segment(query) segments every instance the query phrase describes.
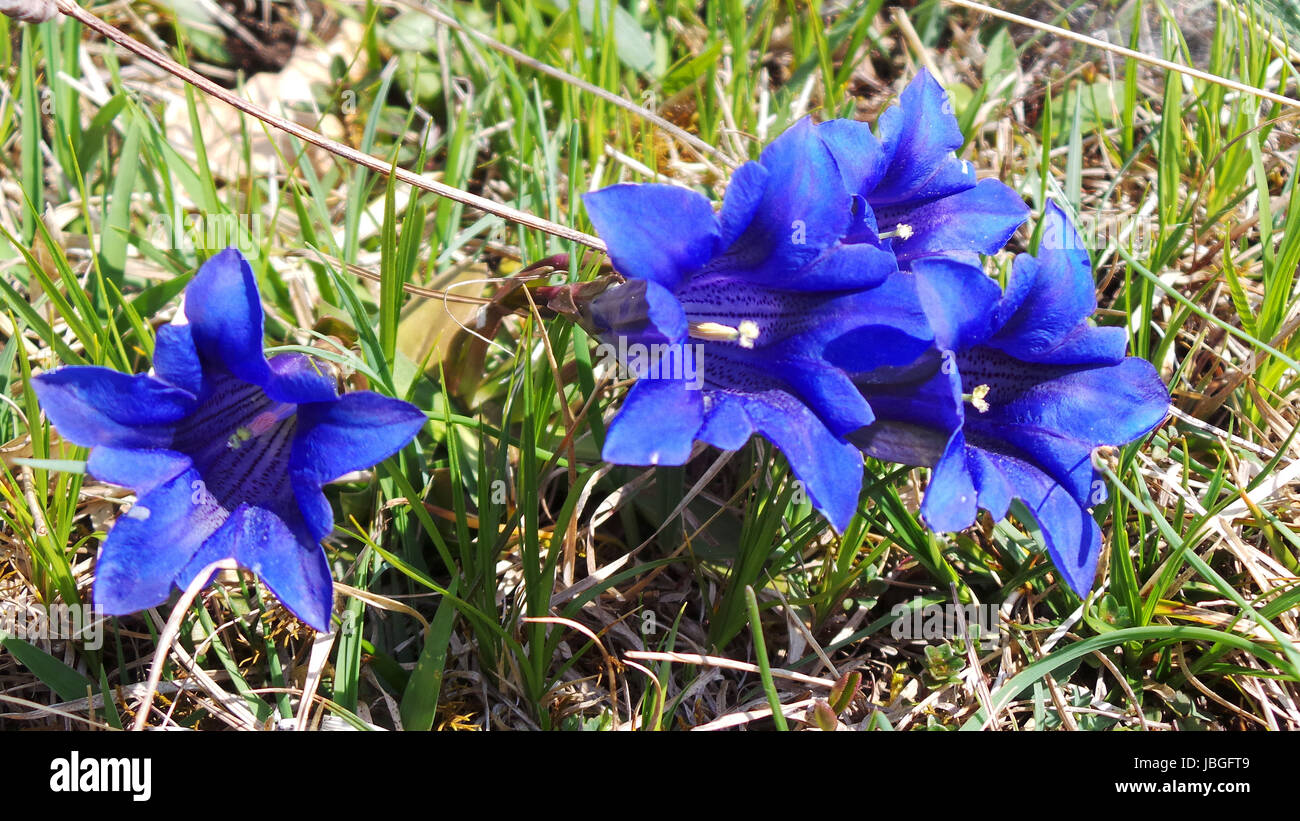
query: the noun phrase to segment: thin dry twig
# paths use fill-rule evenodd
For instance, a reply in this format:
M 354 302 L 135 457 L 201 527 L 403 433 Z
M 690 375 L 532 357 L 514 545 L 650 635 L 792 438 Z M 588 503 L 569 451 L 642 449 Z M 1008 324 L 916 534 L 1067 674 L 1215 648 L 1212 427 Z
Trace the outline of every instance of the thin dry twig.
M 603 252 L 607 249 L 602 240 L 594 236 L 411 172 L 331 139 L 309 128 L 275 115 L 245 99 L 237 96 L 208 79 L 179 64 L 152 48 L 136 40 L 77 5 L 71 0 L 55 0 L 60 12 L 80 22 L 113 42 L 211 96 L 271 126 L 356 164 L 434 194 L 503 218 Z
M 1161 58 L 1150 56 L 1138 51 L 1074 32 L 1066 29 L 969 0 L 947 0 L 949 3 L 1053 34 L 1060 37 L 1110 52 L 1170 71 L 1182 74 L 1294 108 L 1300 108 L 1300 101 L 1243 83 Z
M 150 671 L 146 689 L 139 702 L 133 728 L 137 731 L 143 730 L 146 724 L 155 693 L 160 682 L 164 664 L 172 644 L 176 638 L 185 615 L 214 572 L 225 569 L 238 569 L 233 559 L 223 559 L 211 563 L 200 571 L 182 594 L 171 614 L 159 639 Z

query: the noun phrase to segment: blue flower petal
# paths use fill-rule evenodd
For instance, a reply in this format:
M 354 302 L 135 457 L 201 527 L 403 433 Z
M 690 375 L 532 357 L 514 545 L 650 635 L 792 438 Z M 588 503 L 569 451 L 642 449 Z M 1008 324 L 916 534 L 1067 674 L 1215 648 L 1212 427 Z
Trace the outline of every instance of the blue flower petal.
M 293 404 L 301 404 L 313 402 L 331 402 L 338 398 L 337 381 L 323 362 L 301 353 L 286 353 L 275 356 L 269 361 L 271 375 L 265 386 L 266 395 L 275 401 Z
M 117 448 L 102 445 L 92 449 L 87 461 L 87 469 L 91 475 L 102 481 L 131 488 L 141 495 L 170 480 L 192 466 L 192 460 L 185 454 L 166 449 L 150 449 L 146 450 Z
M 1026 356 L 1031 358 L 1024 360 L 1042 364 L 1063 365 L 1104 365 L 1113 364 L 1123 359 L 1128 346 L 1128 331 L 1122 327 L 1094 327 L 1085 319 L 1050 345 L 1038 348 Z M 1010 347 L 1014 349 L 1018 340 L 1007 346 L 1000 337 L 988 340 L 990 345 L 1001 348 Z
M 194 409 L 195 401 L 191 394 L 144 375 L 130 375 L 98 366 L 67 366 L 33 378 L 31 383 L 46 414 L 64 439 L 82 446 L 106 445 L 123 448 L 165 448 L 171 445 L 173 424 L 182 419 Z
M 931 467 L 937 464 L 947 449 L 952 436 L 963 424 L 960 377 L 951 369 L 945 371 L 939 351 L 933 352 L 909 368 L 882 369 L 859 375 L 855 380 L 877 419 L 871 425 L 850 435 L 849 439 L 874 458 L 910 465 Z
M 675 186 L 656 184 L 620 184 L 583 195 L 583 201 L 592 223 L 608 247 L 615 268 L 626 277 L 651 280 L 670 290 L 675 290 L 684 276 L 698 269 L 712 258 L 719 235 L 718 222 L 708 200 L 698 193 Z
M 807 406 L 813 410 L 834 435 L 841 436 L 870 424 L 874 417 L 868 404 L 856 386 L 844 371 L 815 360 L 784 360 L 771 363 L 772 371 L 791 387 Z
M 703 404 L 702 391 L 692 388 L 685 379 L 639 379 L 628 392 L 621 408 L 608 429 L 601 457 L 609 463 L 632 465 L 682 465 L 689 459 L 694 439 L 703 422 Z
M 238 506 L 177 575 L 176 587 L 187 588 L 203 568 L 215 561 L 233 559 L 239 566 L 255 572 L 263 583 L 293 615 L 319 632 L 329 632 L 333 600 L 333 584 L 324 551 L 308 532 L 296 510 L 284 505 L 275 505 L 275 509 L 245 503 Z M 202 583 L 211 583 L 211 577 Z
M 141 497 L 128 513 L 119 518 L 104 541 L 96 567 L 93 600 L 95 607 L 110 615 L 124 615 L 159 605 L 170 597 L 174 579 L 216 527 L 202 516 L 202 508 L 193 503 L 193 483 L 201 481 L 194 470 L 186 470 Z
M 242 508 L 231 517 L 235 543 L 235 558 L 240 565 L 254 571 L 285 608 L 321 634 L 329 632 L 333 605 L 333 583 L 324 551 L 307 532 L 300 519 L 292 511 L 286 515 L 258 506 Z
M 645 345 L 675 343 L 684 340 L 687 332 L 687 320 L 681 304 L 673 293 L 654 281 L 643 279 L 636 279 L 606 290 L 591 301 L 589 308 L 595 329 L 606 341 L 622 337 L 627 345 L 637 343 Z
M 834 157 L 846 190 L 854 194 L 865 194 L 876 187 L 885 171 L 888 159 L 880 142 L 868 124 L 846 119 L 833 119 L 817 125 L 817 134 L 826 144 Z
M 333 532 L 335 523 L 333 508 L 319 485 L 312 482 L 295 482 L 293 486 L 293 492 L 308 532 L 314 540 L 320 541 Z
M 887 222 L 884 214 L 893 206 L 914 206 L 970 188 L 975 184 L 974 168 L 952 155 L 964 142 L 946 92 L 927 71 L 922 70 L 901 95 L 898 106 L 890 106 L 878 119 L 877 128 L 884 153 L 890 161 L 878 185 L 866 195 L 882 224 Z
M 720 230 L 718 249 L 727 249 L 745 232 L 762 202 L 769 176 L 768 170 L 760 163 L 751 161 L 744 164 L 734 171 L 725 193 L 722 208 L 718 215 Z
M 263 351 L 263 313 L 255 277 L 248 262 L 238 250 L 229 248 L 210 258 L 201 268 L 186 290 L 185 310 L 195 344 L 202 356 L 220 363 L 241 380 L 256 385 L 265 385 L 270 376 L 270 369 Z
M 819 310 L 817 326 L 811 338 L 825 345 L 820 353 L 828 363 L 851 374 L 858 374 L 882 368 L 908 365 L 924 353 L 934 340 L 931 325 L 919 297 L 916 278 L 909 272 L 895 272 L 877 287 L 835 299 Z
M 988 459 L 1006 478 L 1014 492 L 1038 523 L 1053 563 L 1073 591 L 1082 598 L 1092 589 L 1101 548 L 1101 532 L 1096 522 L 1063 487 L 1041 471 L 1013 457 L 1001 454 L 987 453 Z
M 203 369 L 192 335 L 192 327 L 187 324 L 166 324 L 157 329 L 154 353 L 154 370 L 161 380 L 197 396 L 203 393 L 205 385 Z
M 744 402 L 721 391 L 706 395 L 706 410 L 704 423 L 696 436 L 699 440 L 726 451 L 739 450 L 755 431 L 744 409 Z
M 1122 444 L 1146 435 L 1164 420 L 1168 407 L 1168 391 L 1149 362 L 1131 357 L 1111 366 L 1069 368 L 1037 365 L 986 354 L 988 374 L 1014 372 L 1014 378 L 1003 381 L 963 366 L 963 372 L 971 371 L 967 384 L 989 383 L 990 390 L 986 397 L 990 408 L 986 414 L 971 414 L 966 424 L 986 427 L 995 426 L 1002 439 L 1020 434 L 1066 437 L 1087 447 Z
M 288 471 L 295 480 L 323 484 L 350 472 L 372 466 L 401 450 L 427 422 L 425 414 L 411 404 L 367 391 L 344 394 L 335 402 L 305 404 L 298 408 L 298 429 L 293 441 Z
M 774 391 L 742 399 L 745 410 L 755 429 L 775 445 L 786 458 L 795 477 L 801 482 L 814 508 L 821 512 L 838 532 L 844 532 L 856 510 L 862 483 L 863 467 L 861 454 L 855 446 L 836 437 L 811 410 L 789 394 Z
M 978 496 L 967 458 L 967 450 L 963 434 L 959 431 L 950 439 L 943 455 L 934 468 L 922 502 L 921 513 L 928 526 L 934 530 L 944 532 L 960 531 L 973 524 L 977 515 Z
M 1079 598 L 1086 598 L 1094 585 L 1102 544 L 1102 535 L 1097 522 L 1084 510 L 1074 503 L 1057 487 L 1035 508 L 1030 508 L 1041 528 L 1048 551 L 1055 567 L 1062 573 L 1068 586 Z
M 933 329 L 935 344 L 942 351 L 957 351 L 985 341 L 991 331 L 992 310 L 1001 296 L 1001 288 L 977 266 L 956 259 L 944 258 L 918 259 L 912 269 L 915 276 L 919 299 Z
M 852 215 L 852 196 L 844 188 L 835 161 L 810 120 L 806 118 L 789 129 L 763 151 L 761 161 L 768 173 L 762 199 L 744 233 L 719 257 L 710 264 L 709 270 L 736 274 L 752 284 L 795 289 L 802 289 L 797 277 L 791 280 L 791 272 L 799 270 L 844 236 Z
M 978 505 L 990 513 L 994 521 L 999 521 L 1007 515 L 1012 500 L 1016 492 L 1006 475 L 1000 470 L 991 453 L 979 448 L 967 447 L 967 461 L 978 496 Z
M 899 269 L 894 254 L 870 244 L 858 243 L 844 245 L 838 244 L 831 247 L 811 263 L 795 273 L 789 275 L 785 288 L 808 292 L 870 289 L 880 284 Z
M 895 238 L 893 248 L 901 267 L 918 258 L 953 252 L 969 252 L 991 255 L 998 252 L 1027 218 L 1029 209 L 1014 191 L 998 180 L 986 179 L 971 188 L 926 204 L 909 213 L 904 220 L 913 231 L 909 238 Z M 881 224 L 881 230 L 889 230 L 895 226 Z
M 1018 255 L 1013 264 L 1004 298 L 995 310 L 995 333 L 989 343 L 1020 359 L 1031 361 L 1050 356 L 1096 309 L 1095 286 L 1087 253 L 1079 236 L 1059 206 L 1051 202 L 1045 211 L 1044 226 L 1037 259 L 1029 254 Z

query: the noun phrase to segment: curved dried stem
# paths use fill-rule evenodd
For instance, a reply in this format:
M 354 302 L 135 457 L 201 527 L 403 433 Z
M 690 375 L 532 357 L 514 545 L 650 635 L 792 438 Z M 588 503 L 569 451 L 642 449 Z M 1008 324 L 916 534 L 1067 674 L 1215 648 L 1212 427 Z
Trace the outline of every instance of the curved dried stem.
M 136 40 L 82 8 L 72 0 L 55 0 L 58 10 L 141 58 L 154 64 L 181 80 L 276 129 L 283 131 L 351 162 L 415 187 L 514 222 L 604 252 L 606 245 L 597 237 L 408 171 L 324 136 L 316 131 L 276 115 L 232 93 L 148 46 Z
M 1293 108 L 1300 108 L 1300 101 L 1237 81 L 1164 59 L 1147 55 L 1141 52 L 1081 34 L 1044 22 L 1005 11 L 971 0 L 945 0 L 952 4 L 1046 32 L 1073 41 L 1107 51 L 1157 67 L 1209 82 Z

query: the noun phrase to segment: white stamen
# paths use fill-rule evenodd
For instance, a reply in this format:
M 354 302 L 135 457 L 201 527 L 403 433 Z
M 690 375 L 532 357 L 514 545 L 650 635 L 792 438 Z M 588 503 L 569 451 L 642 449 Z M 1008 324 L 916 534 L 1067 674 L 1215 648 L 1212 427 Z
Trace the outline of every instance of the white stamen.
M 743 348 L 753 348 L 754 342 L 760 335 L 760 328 L 754 320 L 743 320 L 735 327 L 711 321 L 703 322 L 693 322 L 688 324 L 688 333 L 691 338 L 713 341 L 736 341 Z
M 733 341 L 740 336 L 740 331 L 736 328 L 719 323 L 711 322 L 691 322 L 688 326 L 688 335 L 693 338 L 714 341 Z
M 910 225 L 904 223 L 900 223 L 895 226 L 893 231 L 882 232 L 877 236 L 881 239 L 896 237 L 904 240 L 908 239 L 913 235 L 914 231 Z

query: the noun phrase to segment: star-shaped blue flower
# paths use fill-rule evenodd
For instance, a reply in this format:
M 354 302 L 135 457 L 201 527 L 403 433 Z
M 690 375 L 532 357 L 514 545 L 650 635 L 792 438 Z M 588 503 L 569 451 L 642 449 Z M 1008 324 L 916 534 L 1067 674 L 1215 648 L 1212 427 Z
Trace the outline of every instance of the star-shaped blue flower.
M 997 179 L 976 180 L 974 165 L 954 156 L 964 140 L 945 90 L 923 69 L 905 89 L 896 103 L 880 114 L 874 134 L 867 124 L 850 120 L 833 120 L 820 124 L 817 130 L 834 155 L 849 191 L 863 198 L 870 206 L 852 233 L 855 240 L 877 243 L 895 253 L 899 268 L 909 271 L 916 260 L 937 256 L 958 257 L 975 263 L 977 254 L 991 255 L 999 251 L 1028 216 L 1028 209 L 1014 191 Z
M 1097 446 L 1125 444 L 1148 433 L 1164 420 L 1168 405 L 1167 390 L 1149 361 L 1125 356 L 1126 332 L 1122 327 L 1097 328 L 1087 321 L 1097 307 L 1090 263 L 1082 241 L 1065 213 L 1056 204 L 1048 204 L 1038 256 L 1020 254 L 1015 258 L 1005 293 L 977 267 L 941 256 L 912 262 L 920 296 L 934 327 L 936 348 L 909 367 L 857 375 L 856 379 L 876 414 L 876 422 L 851 437 L 869 453 L 885 460 L 934 467 L 920 512 L 929 526 L 940 531 L 959 531 L 974 523 L 978 507 L 989 511 L 995 520 L 1005 517 L 1012 499 L 1019 498 L 1039 523 L 1050 556 L 1070 587 L 1083 598 L 1092 587 L 1101 546 L 1101 531 L 1088 509 L 1106 499 L 1106 486 L 1092 467 L 1091 454 Z
M 844 185 L 845 176 L 822 135 L 826 130 L 803 119 L 734 173 L 719 214 L 701 194 L 668 185 L 618 185 L 585 195 L 583 202 L 618 271 L 630 281 L 603 294 L 589 306 L 595 329 L 608 344 L 649 352 L 635 369 L 639 377 L 610 426 L 602 455 L 609 463 L 682 465 L 697 440 L 728 450 L 739 449 L 755 432 L 781 449 L 814 506 L 841 532 L 855 512 L 862 479 L 862 455 L 843 436 L 872 421 L 871 408 L 846 374 L 911 362 L 933 339 L 909 276 L 900 275 L 893 253 L 875 243 L 851 241 L 850 230 L 871 219 L 866 204 Z
M 365 391 L 338 396 L 334 379 L 306 354 L 282 354 L 268 360 L 263 351 L 263 313 L 253 271 L 238 250 L 227 249 L 205 263 L 185 292 L 185 324 L 167 324 L 156 333 L 155 376 L 126 374 L 105 368 L 69 366 L 35 377 L 32 382 L 44 411 L 66 441 L 92 448 L 86 469 L 99 480 L 132 488 L 139 500 L 109 531 L 97 562 L 93 604 L 109 615 L 124 615 L 163 603 L 175 587 L 186 588 L 209 563 L 228 558 L 255 572 L 291 613 L 318 631 L 329 631 L 333 597 L 332 578 L 320 540 L 333 531 L 333 512 L 321 486 L 344 474 L 375 464 L 402 449 L 427 421 L 423 412 L 408 403 Z

